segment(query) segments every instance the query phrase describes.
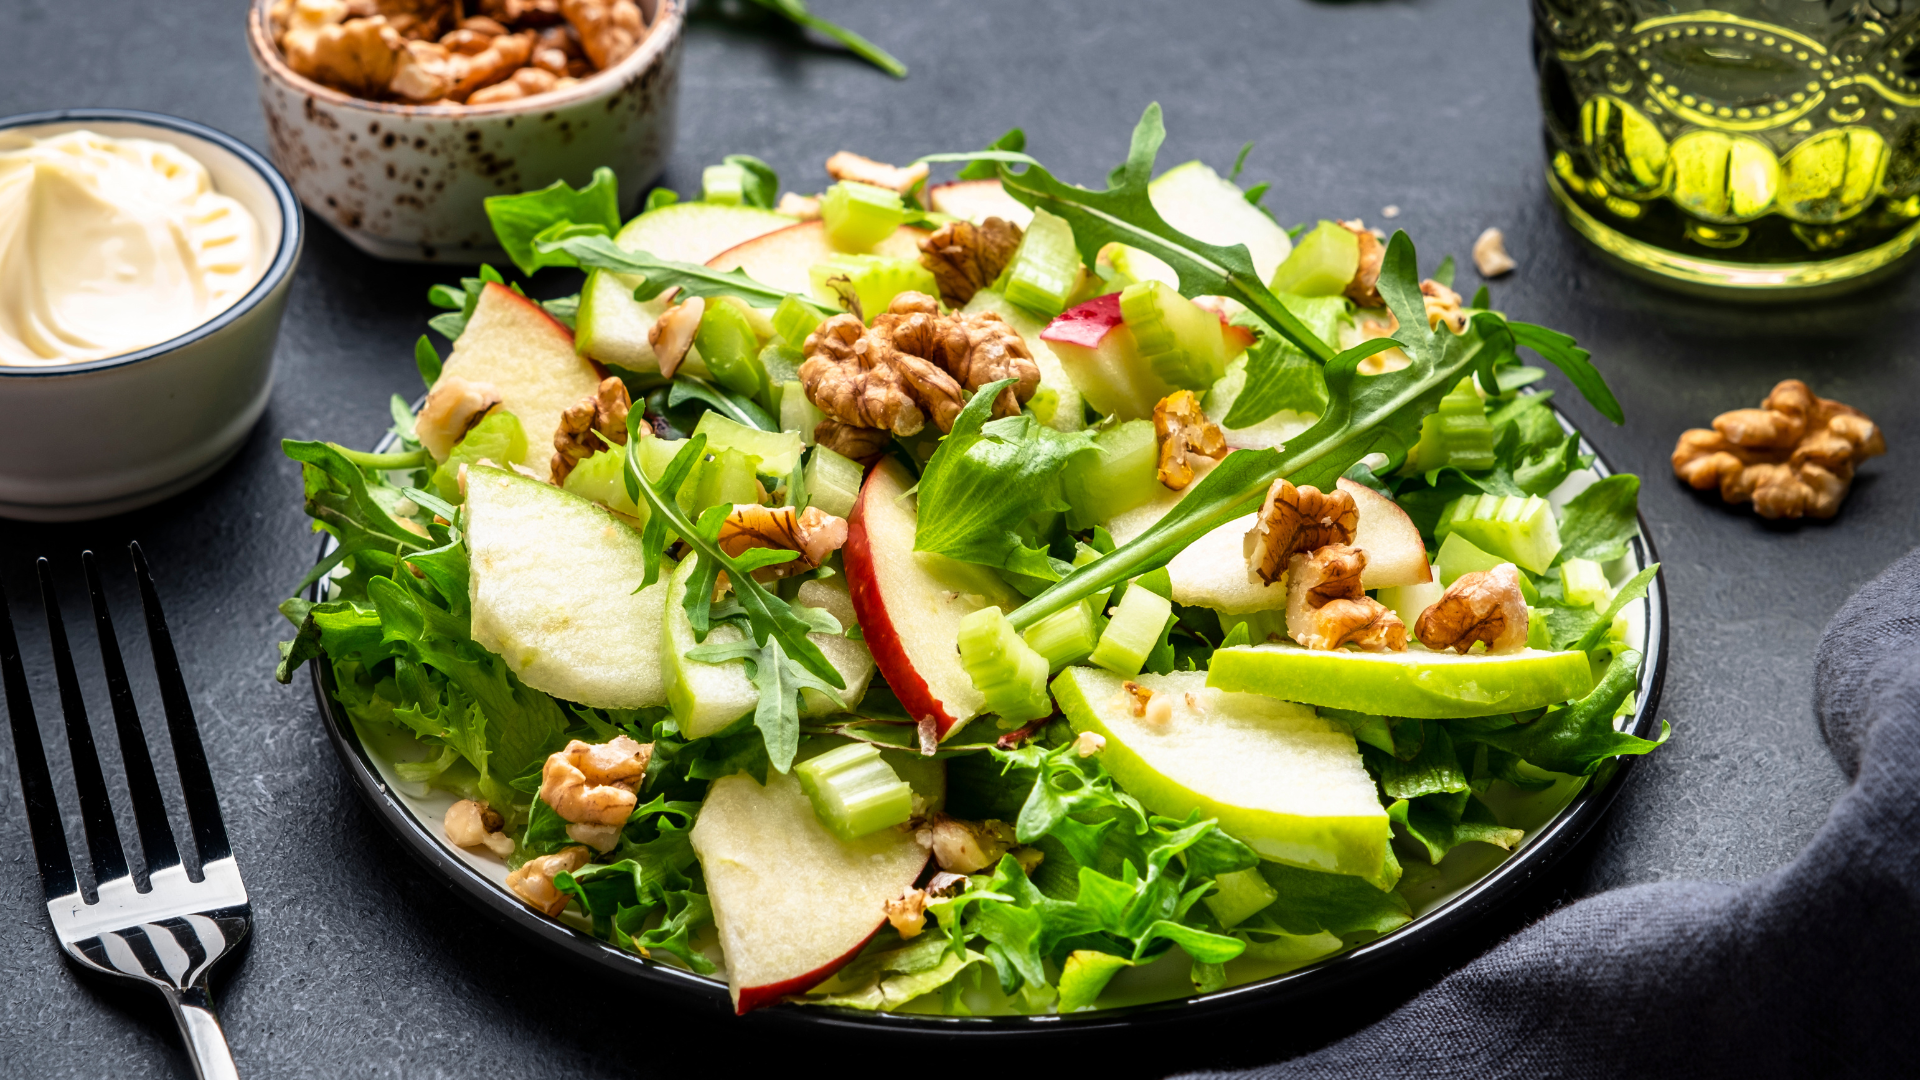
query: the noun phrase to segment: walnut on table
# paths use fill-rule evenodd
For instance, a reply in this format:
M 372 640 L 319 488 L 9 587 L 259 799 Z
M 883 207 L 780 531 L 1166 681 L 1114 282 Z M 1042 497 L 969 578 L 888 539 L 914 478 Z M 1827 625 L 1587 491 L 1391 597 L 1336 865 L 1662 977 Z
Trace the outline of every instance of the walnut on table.
M 1343 544 L 1328 544 L 1308 553 L 1292 555 L 1287 568 L 1287 632 L 1298 643 L 1309 649 L 1332 650 L 1351 643 L 1366 651 L 1403 651 L 1407 645 L 1406 627 L 1392 610 L 1365 595 L 1359 580 L 1367 562 L 1365 551 Z
M 600 382 L 594 394 L 587 395 L 562 412 L 553 440 L 554 451 L 550 465 L 551 483 L 560 486 L 578 463 L 593 454 L 616 445 L 625 446 L 628 440 L 627 422 L 632 405 L 625 383 L 615 377 L 608 377 Z
M 1352 496 L 1342 489 L 1324 492 L 1308 484 L 1297 488 L 1283 478 L 1271 484 L 1255 526 L 1245 537 L 1244 546 L 1251 583 L 1276 584 L 1282 579 L 1293 556 L 1334 544 L 1351 544 L 1358 524 L 1357 506 Z
M 959 308 L 967 304 L 977 292 L 996 280 L 1014 256 L 1023 236 L 1019 226 L 998 217 L 989 217 L 978 226 L 966 221 L 955 221 L 943 226 L 920 243 L 920 263 L 934 275 L 942 298 L 950 307 Z
M 1739 409 L 1722 414 L 1713 421 L 1713 429 L 1693 429 L 1681 434 L 1670 461 L 1676 475 L 1696 489 L 1719 488 L 1723 499 L 1731 503 L 1751 501 L 1757 513 L 1766 518 L 1835 517 L 1850 487 L 1856 468 L 1867 459 L 1887 452 L 1883 432 L 1860 410 L 1813 394 L 1805 382 L 1791 379 L 1779 382 L 1758 409 Z
M 1159 446 L 1157 477 L 1161 484 L 1171 490 L 1182 490 L 1194 481 L 1195 467 L 1204 459 L 1216 461 L 1225 457 L 1228 451 L 1221 429 L 1206 416 L 1196 396 L 1190 390 L 1178 390 L 1155 404 L 1153 422 Z
M 1423 645 L 1438 652 L 1450 648 L 1464 655 L 1477 642 L 1485 642 L 1490 653 L 1505 653 L 1523 650 L 1527 647 L 1529 617 L 1517 570 L 1512 563 L 1502 563 L 1488 570 L 1465 573 L 1447 588 L 1441 599 L 1425 609 L 1415 621 L 1415 635 Z

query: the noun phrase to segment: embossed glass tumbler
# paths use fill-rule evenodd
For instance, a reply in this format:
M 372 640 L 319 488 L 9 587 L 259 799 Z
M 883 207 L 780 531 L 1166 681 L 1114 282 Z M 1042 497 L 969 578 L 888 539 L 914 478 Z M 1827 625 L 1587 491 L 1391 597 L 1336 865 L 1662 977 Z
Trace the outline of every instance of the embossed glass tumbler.
M 1690 291 L 1761 298 L 1821 296 L 1863 283 L 1898 267 L 1920 242 L 1920 0 L 1533 0 L 1536 58 L 1546 125 L 1548 189 L 1574 229 L 1631 271 Z

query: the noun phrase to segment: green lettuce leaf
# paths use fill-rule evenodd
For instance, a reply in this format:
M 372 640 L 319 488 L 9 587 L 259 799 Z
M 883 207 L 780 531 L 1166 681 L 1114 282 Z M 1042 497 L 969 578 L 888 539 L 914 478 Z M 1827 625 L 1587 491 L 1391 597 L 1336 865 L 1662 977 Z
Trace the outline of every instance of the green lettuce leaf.
M 1623 473 L 1605 477 L 1565 504 L 1559 530 L 1562 546 L 1556 562 L 1572 558 L 1583 558 L 1598 562 L 1612 561 L 1625 555 L 1630 541 L 1638 534 L 1637 499 L 1640 483 L 1636 475 Z
M 609 237 L 620 229 L 617 177 L 609 167 L 596 168 L 588 185 L 576 190 L 560 179 L 539 190 L 485 198 L 484 207 L 497 239 L 521 273 L 531 274 L 539 267 L 533 238 L 557 225 L 567 224 L 598 231 L 598 236 Z
M 1388 933 L 1411 920 L 1411 910 L 1406 899 L 1396 892 L 1380 890 L 1358 877 L 1313 871 L 1263 860 L 1258 865 L 1261 874 L 1279 894 L 1278 900 L 1235 930 L 1264 928 L 1299 936 L 1324 932 L 1343 937 L 1375 937 Z
M 1327 392 L 1321 365 L 1289 341 L 1276 335 L 1265 333 L 1247 354 L 1245 384 L 1222 422 L 1228 428 L 1244 428 L 1263 421 L 1283 408 L 1317 416 L 1326 408 Z M 1280 293 L 1276 299 L 1296 314 L 1313 333 L 1324 341 L 1337 341 L 1339 323 L 1347 316 L 1348 304 L 1344 297 L 1305 298 Z
M 1603 762 L 1616 756 L 1646 754 L 1665 742 L 1671 730 L 1664 720 L 1659 740 L 1648 740 L 1614 729 L 1614 719 L 1626 697 L 1638 688 L 1641 653 L 1624 649 L 1614 657 L 1598 684 L 1585 698 L 1550 709 L 1538 719 L 1473 734 L 1472 739 L 1514 754 L 1537 768 L 1577 776 L 1591 775 Z

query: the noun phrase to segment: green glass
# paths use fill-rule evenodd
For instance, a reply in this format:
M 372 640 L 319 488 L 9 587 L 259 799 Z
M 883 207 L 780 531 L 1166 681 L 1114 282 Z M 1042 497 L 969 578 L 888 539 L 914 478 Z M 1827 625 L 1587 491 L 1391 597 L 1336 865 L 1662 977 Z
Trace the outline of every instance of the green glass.
M 1920 242 L 1920 0 L 1534 0 L 1535 50 L 1546 122 L 1549 190 L 1574 228 L 1629 269 L 1684 289 L 1753 297 L 1819 296 L 1863 283 L 1897 268 Z

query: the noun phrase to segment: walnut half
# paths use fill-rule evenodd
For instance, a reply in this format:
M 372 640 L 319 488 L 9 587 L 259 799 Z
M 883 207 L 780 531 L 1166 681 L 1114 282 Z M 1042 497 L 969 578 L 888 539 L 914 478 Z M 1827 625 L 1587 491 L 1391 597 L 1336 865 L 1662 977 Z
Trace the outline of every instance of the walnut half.
M 609 377 L 601 381 L 594 394 L 585 397 L 563 411 L 553 439 L 554 452 L 550 464 L 551 482 L 557 486 L 562 484 L 578 462 L 613 445 L 625 445 L 628 440 L 627 422 L 632 403 L 625 385 L 619 378 Z
M 798 513 L 792 506 L 770 507 L 758 504 L 736 504 L 720 528 L 717 543 L 729 556 L 736 556 L 753 547 L 796 551 L 800 557 L 788 562 L 764 567 L 754 573 L 755 578 L 770 580 L 813 570 L 844 545 L 848 535 L 848 522 L 811 506 Z
M 1019 226 L 997 217 L 989 217 L 978 226 L 966 221 L 949 222 L 922 241 L 920 261 L 936 278 L 943 301 L 957 309 L 967 304 L 978 291 L 995 281 L 1012 258 L 1022 239 L 1022 231 Z
M 1767 518 L 1834 517 L 1846 495 L 1858 464 L 1887 450 L 1881 429 L 1858 410 L 1837 401 L 1817 397 L 1803 381 L 1790 379 L 1778 383 L 1758 409 L 1738 409 L 1716 417 L 1712 430 L 1694 429 L 1682 433 L 1670 459 L 1676 476 L 1700 491 L 1718 486 L 1724 500 L 1731 503 L 1751 501 L 1758 513 Z
M 1339 489 L 1324 493 L 1309 484 L 1298 488 L 1283 478 L 1271 484 L 1255 527 L 1247 533 L 1244 544 L 1251 583 L 1274 584 L 1281 580 L 1293 555 L 1313 551 L 1331 544 L 1351 544 L 1358 524 L 1357 506 L 1351 494 Z
M 652 753 L 652 744 L 641 744 L 623 735 L 599 745 L 572 739 L 564 749 L 549 756 L 542 771 L 542 782 L 539 795 L 562 819 L 574 824 L 623 826 L 637 801 L 635 791 L 643 779 Z
M 1492 653 L 1516 652 L 1527 648 L 1529 611 L 1524 600 L 1517 569 L 1510 563 L 1502 563 L 1488 570 L 1463 574 L 1446 590 L 1441 599 L 1423 611 L 1415 622 L 1415 633 L 1422 644 L 1436 651 L 1451 648 L 1461 654 L 1468 652 L 1476 642 L 1485 642 Z
M 1351 643 L 1367 651 L 1403 651 L 1407 644 L 1406 628 L 1395 613 L 1374 599 L 1366 597 L 1359 581 L 1367 562 L 1365 551 L 1335 542 L 1290 558 L 1287 571 L 1288 592 L 1287 613 L 1288 634 L 1308 649 L 1332 650 Z

